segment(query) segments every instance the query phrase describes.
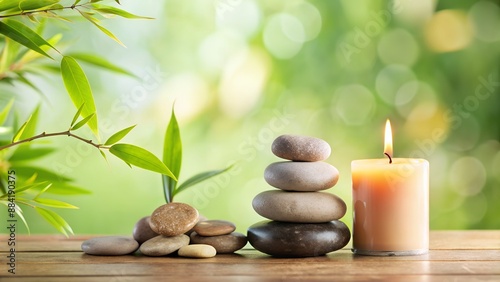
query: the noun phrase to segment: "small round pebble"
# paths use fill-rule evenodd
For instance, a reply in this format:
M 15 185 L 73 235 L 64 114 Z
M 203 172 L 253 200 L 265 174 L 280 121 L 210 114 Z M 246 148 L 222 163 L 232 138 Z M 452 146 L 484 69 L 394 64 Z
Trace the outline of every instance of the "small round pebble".
M 324 190 L 333 187 L 338 182 L 339 176 L 339 171 L 333 166 L 324 162 L 297 162 L 288 161 L 284 162 L 278 162 L 270 164 L 265 170 L 264 174 L 264 178 L 268 184 L 280 189 L 290 191 L 315 191 Z
M 158 207 L 152 214 L 150 220 L 150 226 L 153 231 L 159 234 L 167 236 L 176 236 L 187 232 L 198 222 L 199 214 L 197 210 L 189 205 L 182 203 L 172 202 Z
M 213 236 L 209 237 L 201 236 L 195 232 L 193 232 L 190 237 L 191 237 L 191 243 L 198 244 L 205 244 L 213 246 L 216 250 L 218 254 L 232 253 L 244 247 L 247 243 L 247 239 L 245 235 L 237 232 L 234 232 L 230 234 L 225 235 Z
M 202 236 L 213 236 L 224 235 L 232 233 L 236 228 L 234 224 L 228 221 L 222 220 L 205 220 L 207 221 L 198 222 L 193 229 L 196 233 Z
M 182 234 L 180 235 L 171 237 L 167 237 L 162 235 L 155 237 L 145 242 L 141 245 L 139 250 L 143 254 L 147 256 L 164 256 L 172 253 L 180 249 L 180 248 L 189 244 L 190 240 L 189 236 Z
M 115 256 L 120 255 L 124 255 L 129 254 L 134 252 L 138 249 L 139 245 L 137 241 L 131 237 L 121 236 L 107 236 L 105 237 L 97 237 L 89 239 L 83 242 L 81 246 L 82 251 L 90 255 Z
M 275 139 L 272 145 L 272 152 L 277 156 L 284 159 L 295 161 L 305 161 L 310 162 L 326 160 L 331 154 L 331 147 L 327 142 L 321 139 L 313 137 L 296 135 L 282 135 Z
M 178 255 L 183 257 L 198 258 L 210 258 L 215 256 L 216 254 L 216 249 L 213 247 L 209 245 L 203 244 L 191 244 L 193 245 L 188 245 L 183 247 L 178 250 Z
M 150 218 L 151 217 L 147 216 L 142 218 L 135 224 L 133 231 L 133 236 L 136 241 L 140 244 L 144 243 L 146 241 L 159 235 L 151 229 L 150 224 Z
M 280 190 L 272 190 L 262 192 L 255 197 L 252 202 L 253 209 L 260 215 L 266 218 L 277 221 L 303 223 L 318 223 L 327 222 L 342 218 L 346 212 L 346 204 L 342 199 L 335 195 L 324 192 L 288 192 Z

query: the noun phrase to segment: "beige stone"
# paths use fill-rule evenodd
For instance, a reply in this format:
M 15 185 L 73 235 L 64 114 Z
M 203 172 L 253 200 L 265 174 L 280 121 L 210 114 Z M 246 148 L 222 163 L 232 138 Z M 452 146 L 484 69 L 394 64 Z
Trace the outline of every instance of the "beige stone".
M 183 257 L 200 258 L 210 258 L 215 256 L 216 252 L 215 248 L 209 245 L 203 244 L 191 244 L 193 245 L 188 245 L 183 247 L 179 249 L 178 254 L 178 255 Z

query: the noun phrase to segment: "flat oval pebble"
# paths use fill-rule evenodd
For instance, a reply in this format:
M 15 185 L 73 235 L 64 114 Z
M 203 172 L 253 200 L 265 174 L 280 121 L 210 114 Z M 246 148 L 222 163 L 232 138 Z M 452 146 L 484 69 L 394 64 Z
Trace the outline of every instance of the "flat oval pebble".
M 295 161 L 303 161 L 312 162 L 325 160 L 331 155 L 331 147 L 327 142 L 321 139 L 313 137 L 296 135 L 282 135 L 276 138 L 272 144 L 272 152 L 277 156 L 284 159 Z
M 324 162 L 294 162 L 289 161 L 285 162 L 278 162 L 270 164 L 265 170 L 264 174 L 264 178 L 268 184 L 280 189 L 290 191 L 315 191 L 324 190 L 333 187 L 337 182 L 339 178 L 339 171 L 333 166 Z
M 326 223 L 311 224 L 289 223 L 270 221 L 264 221 L 252 225 L 248 230 L 248 239 L 251 245 L 256 249 L 262 252 L 273 256 L 282 257 L 305 257 L 320 256 L 342 248 L 347 245 L 350 239 L 350 232 L 347 226 L 341 221 L 334 221 Z
M 176 235 L 178 236 L 169 237 L 161 235 L 155 237 L 145 242 L 141 245 L 139 250 L 143 254 L 147 256 L 164 256 L 172 253 L 180 249 L 180 248 L 189 244 L 190 240 L 189 236 L 185 235 L 186 234 Z
M 90 255 L 98 255 L 109 256 L 124 255 L 129 254 L 134 252 L 138 249 L 139 245 L 137 241 L 130 237 L 122 236 L 107 236 L 105 237 L 97 237 L 89 239 L 83 242 L 81 246 L 82 251 Z
M 199 213 L 198 221 L 197 219 L 197 224 L 202 221 L 204 221 L 209 220 L 206 217 L 200 214 Z M 191 233 L 194 232 L 194 228 L 196 225 L 188 231 L 184 233 L 185 235 L 190 236 Z
M 216 252 L 215 248 L 209 245 L 203 244 L 191 244 L 193 245 L 188 245 L 183 247 L 179 249 L 178 254 L 178 255 L 183 257 L 198 258 L 210 258 L 215 256 Z
M 205 220 L 207 221 L 202 221 L 197 223 L 193 229 L 196 233 L 202 236 L 213 236 L 224 235 L 232 233 L 236 228 L 234 224 L 228 221 L 222 220 Z
M 327 222 L 342 218 L 346 212 L 346 204 L 342 199 L 335 195 L 323 192 L 288 192 L 280 190 L 274 190 L 270 191 L 265 191 L 259 194 L 253 199 L 252 204 L 254 209 L 259 215 L 272 220 L 287 222 L 308 223 L 316 223 Z
M 198 244 L 205 244 L 213 246 L 219 254 L 232 253 L 244 247 L 247 243 L 247 239 L 245 235 L 237 232 L 234 232 L 230 234 L 225 235 L 213 236 L 209 237 L 201 236 L 195 232 L 193 232 L 190 237 L 191 239 L 191 243 Z
M 147 216 L 142 218 L 135 224 L 133 231 L 133 238 L 140 244 L 144 243 L 146 241 L 159 235 L 151 229 L 150 224 L 150 218 L 151 217 Z
M 186 204 L 174 202 L 159 206 L 152 214 L 150 218 L 150 226 L 153 231 L 159 234 L 167 236 L 176 236 L 187 232 L 198 222 L 199 214 L 196 209 Z

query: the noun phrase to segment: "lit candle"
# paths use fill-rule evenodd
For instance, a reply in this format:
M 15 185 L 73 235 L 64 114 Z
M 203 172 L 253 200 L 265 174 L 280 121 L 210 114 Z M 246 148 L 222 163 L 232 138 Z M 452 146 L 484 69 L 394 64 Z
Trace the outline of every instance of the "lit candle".
M 351 165 L 353 188 L 353 250 L 354 254 L 387 256 L 392 255 L 416 255 L 428 253 L 429 240 L 429 162 L 423 159 L 393 158 L 392 133 L 389 120 L 386 120 L 384 154 L 388 157 L 384 159 L 354 160 Z

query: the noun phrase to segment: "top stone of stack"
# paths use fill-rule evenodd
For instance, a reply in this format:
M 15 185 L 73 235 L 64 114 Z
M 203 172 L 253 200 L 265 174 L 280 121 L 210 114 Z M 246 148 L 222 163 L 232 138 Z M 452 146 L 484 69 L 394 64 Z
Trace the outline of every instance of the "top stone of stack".
M 281 158 L 293 161 L 315 162 L 327 159 L 331 153 L 331 149 L 328 143 L 321 139 L 312 137 L 295 135 L 282 135 L 275 139 L 272 145 L 272 152 L 277 156 Z

